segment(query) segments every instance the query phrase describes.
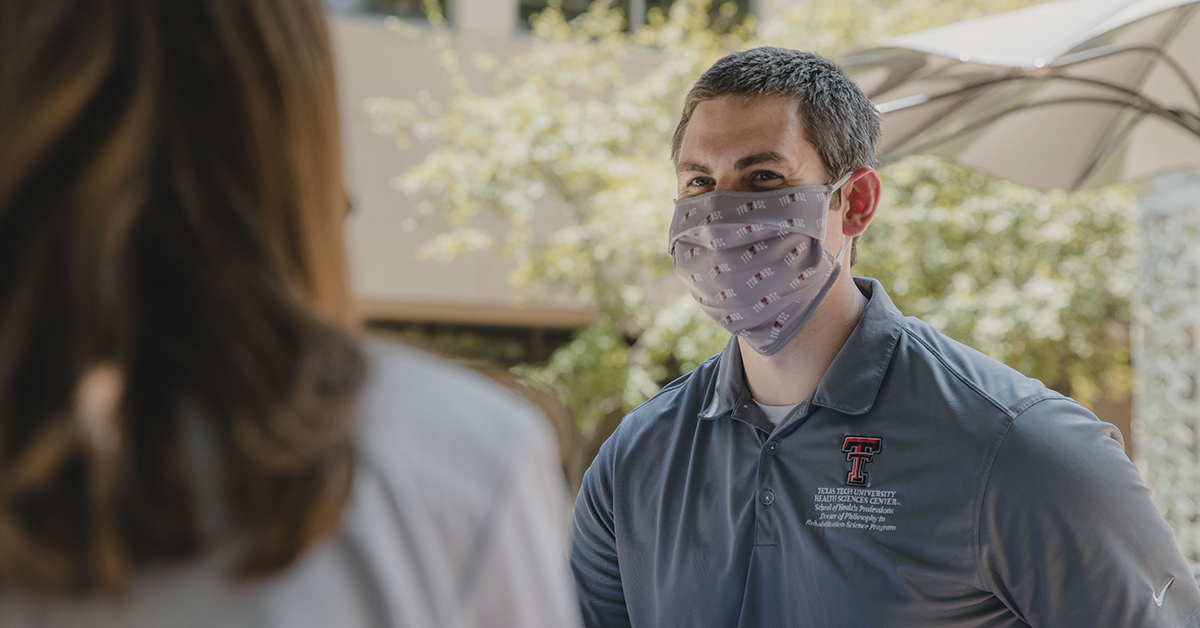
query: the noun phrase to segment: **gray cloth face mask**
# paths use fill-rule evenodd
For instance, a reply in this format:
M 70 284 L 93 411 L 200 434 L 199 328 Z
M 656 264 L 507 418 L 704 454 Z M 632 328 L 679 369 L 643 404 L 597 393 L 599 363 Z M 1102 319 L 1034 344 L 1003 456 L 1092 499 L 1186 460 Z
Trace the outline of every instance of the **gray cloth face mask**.
M 845 183 L 853 172 L 848 172 L 832 185 L 800 186 L 766 192 L 717 191 L 677 201 L 670 232 L 670 250 L 676 275 L 687 285 L 705 313 L 731 333 L 741 337 L 760 354 L 769 356 L 779 351 L 806 324 L 841 272 L 840 259 L 851 239 L 847 237 L 836 257 L 823 248 L 830 196 Z

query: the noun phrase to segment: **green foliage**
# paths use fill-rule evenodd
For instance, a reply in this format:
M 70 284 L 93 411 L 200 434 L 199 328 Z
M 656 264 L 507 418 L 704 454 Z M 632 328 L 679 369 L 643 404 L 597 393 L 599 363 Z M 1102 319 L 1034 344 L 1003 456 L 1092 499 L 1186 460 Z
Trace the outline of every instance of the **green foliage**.
M 471 250 L 489 250 L 516 266 L 509 279 L 531 298 L 563 292 L 602 311 L 598 321 L 556 352 L 545 365 L 522 365 L 517 371 L 529 380 L 555 393 L 574 413 L 585 434 L 604 417 L 630 410 L 671 380 L 721 349 L 728 337 L 670 283 L 666 237 L 675 183 L 668 147 L 686 89 L 714 61 L 732 51 L 763 44 L 805 48 L 833 57 L 889 37 L 1029 4 L 1022 0 L 813 0 L 760 29 L 752 17 L 729 29 L 712 29 L 708 0 L 677 0 L 668 12 L 650 10 L 645 28 L 627 33 L 621 12 L 600 1 L 571 22 L 553 7 L 532 18 L 529 46 L 505 60 L 478 54 L 467 68 L 447 35 L 432 37 L 455 92 L 444 100 L 423 94 L 414 100 L 374 99 L 367 106 L 382 131 L 396 134 L 403 146 L 413 138 L 436 143 L 422 164 L 398 177 L 398 187 L 418 199 L 416 217 L 442 224 L 444 232 L 425 246 L 422 254 L 443 259 Z M 859 273 L 879 278 L 907 314 L 920 316 L 948 334 L 1089 401 L 1101 389 L 1118 397 L 1129 387 L 1128 351 L 1117 331 L 1127 322 L 1134 264 L 1130 192 L 1115 190 L 1073 195 L 1036 192 L 928 158 L 914 158 L 881 171 L 886 193 L 878 218 L 860 244 Z M 499 218 L 503 229 L 482 228 Z

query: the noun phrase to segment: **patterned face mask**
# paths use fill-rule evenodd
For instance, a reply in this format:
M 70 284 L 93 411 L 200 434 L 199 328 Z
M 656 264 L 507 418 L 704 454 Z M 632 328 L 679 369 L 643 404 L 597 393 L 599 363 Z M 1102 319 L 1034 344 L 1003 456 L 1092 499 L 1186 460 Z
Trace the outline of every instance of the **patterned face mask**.
M 678 201 L 671 224 L 670 247 L 675 273 L 687 284 L 704 312 L 730 332 L 745 339 L 761 355 L 771 355 L 779 351 L 804 326 L 841 272 L 840 259 L 851 238 L 847 238 L 836 257 L 823 248 L 829 197 L 846 182 L 853 172 L 848 172 L 832 185 L 794 187 L 758 193 L 717 191 Z

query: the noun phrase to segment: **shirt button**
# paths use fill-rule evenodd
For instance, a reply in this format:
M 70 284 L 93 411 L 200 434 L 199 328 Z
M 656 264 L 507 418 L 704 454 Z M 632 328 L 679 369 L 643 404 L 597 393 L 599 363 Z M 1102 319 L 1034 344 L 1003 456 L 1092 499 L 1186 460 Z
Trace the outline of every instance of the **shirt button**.
M 778 445 L 777 441 L 772 441 L 767 444 L 766 451 L 768 454 L 773 455 L 777 454 L 778 450 Z
M 775 501 L 775 497 L 773 492 L 769 490 L 764 490 L 761 494 L 760 500 L 763 505 L 768 506 L 772 505 Z

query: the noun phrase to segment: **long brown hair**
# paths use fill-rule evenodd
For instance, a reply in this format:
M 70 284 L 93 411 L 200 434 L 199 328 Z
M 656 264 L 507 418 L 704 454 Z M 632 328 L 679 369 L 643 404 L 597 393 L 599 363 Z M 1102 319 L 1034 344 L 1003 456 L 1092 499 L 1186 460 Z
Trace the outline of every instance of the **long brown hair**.
M 352 405 L 364 376 L 346 284 L 341 222 L 345 212 L 332 58 L 324 8 L 319 0 L 0 0 L 0 587 L 48 595 L 121 589 L 131 572 L 143 566 L 187 558 L 205 549 L 180 420 L 186 406 L 215 437 L 216 481 L 224 498 L 226 531 L 244 547 L 237 573 L 252 576 L 277 572 L 335 526 L 348 493 L 354 465 Z

